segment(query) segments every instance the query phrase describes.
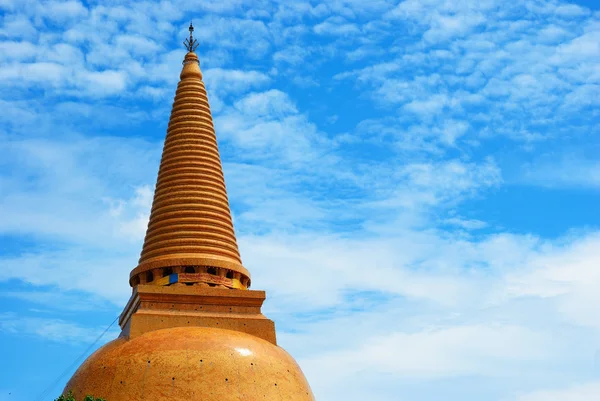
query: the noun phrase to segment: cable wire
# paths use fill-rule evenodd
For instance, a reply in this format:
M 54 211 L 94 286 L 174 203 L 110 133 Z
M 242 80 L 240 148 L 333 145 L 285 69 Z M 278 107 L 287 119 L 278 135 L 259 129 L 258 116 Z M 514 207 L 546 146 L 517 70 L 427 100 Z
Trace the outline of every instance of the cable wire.
M 118 315 L 112 322 L 96 339 L 80 356 L 59 375 L 57 379 L 40 394 L 34 401 L 43 401 L 47 397 L 50 392 L 64 377 L 74 367 L 81 363 L 81 361 L 88 353 L 101 339 L 115 323 L 119 319 L 120 315 Z

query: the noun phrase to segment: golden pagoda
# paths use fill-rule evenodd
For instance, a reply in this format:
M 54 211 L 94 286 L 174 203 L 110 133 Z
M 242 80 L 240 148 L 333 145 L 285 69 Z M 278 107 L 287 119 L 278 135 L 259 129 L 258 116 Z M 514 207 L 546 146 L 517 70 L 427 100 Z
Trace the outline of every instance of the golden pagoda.
M 233 226 L 215 132 L 198 58 L 194 52 L 197 46 L 190 23 L 190 37 L 184 42 L 187 48 L 171 114 L 157 180 L 150 218 L 138 266 L 131 271 L 129 283 L 134 290 L 118 321 L 122 330 L 120 336 L 93 353 L 78 369 L 66 386 L 64 392 L 72 391 L 78 400 L 88 394 L 111 401 L 194 401 L 266 400 L 307 401 L 315 399 L 299 366 L 287 352 L 277 346 L 274 323 L 260 313 L 266 292 L 250 290 L 250 273 L 242 265 Z

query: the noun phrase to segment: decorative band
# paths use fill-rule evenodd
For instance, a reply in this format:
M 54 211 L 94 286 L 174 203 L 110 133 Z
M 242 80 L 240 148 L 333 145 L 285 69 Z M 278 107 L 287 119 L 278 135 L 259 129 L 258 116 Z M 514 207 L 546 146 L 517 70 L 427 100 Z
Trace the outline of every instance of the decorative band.
M 177 283 L 205 283 L 225 286 L 234 289 L 241 289 L 245 290 L 246 288 L 239 279 L 217 276 L 207 273 L 175 273 L 155 280 L 148 284 L 165 286 Z

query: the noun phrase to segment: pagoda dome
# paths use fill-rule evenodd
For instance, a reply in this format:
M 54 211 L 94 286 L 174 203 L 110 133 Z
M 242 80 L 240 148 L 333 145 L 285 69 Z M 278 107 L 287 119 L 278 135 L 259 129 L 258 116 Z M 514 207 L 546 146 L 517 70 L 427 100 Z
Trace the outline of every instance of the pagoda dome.
M 101 397 L 109 401 L 136 401 L 140 400 L 163 401 L 187 401 L 200 400 L 204 401 L 263 400 L 310 401 L 314 399 L 308 383 L 297 363 L 285 350 L 269 342 L 252 335 L 236 331 L 203 327 L 179 327 L 152 331 L 132 339 L 120 337 L 105 345 L 90 356 L 69 381 L 65 390 L 72 390 L 77 400 L 87 395 Z

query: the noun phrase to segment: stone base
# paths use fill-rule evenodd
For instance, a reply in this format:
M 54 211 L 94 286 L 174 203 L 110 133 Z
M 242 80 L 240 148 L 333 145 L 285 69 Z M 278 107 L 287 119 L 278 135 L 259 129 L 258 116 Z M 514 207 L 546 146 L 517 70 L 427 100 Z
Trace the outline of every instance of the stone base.
M 119 323 L 122 329 L 121 335 L 132 339 L 150 331 L 178 327 L 206 327 L 232 330 L 250 334 L 276 345 L 275 323 L 261 314 L 261 307 L 266 297 L 264 291 L 224 289 L 208 287 L 179 285 L 175 286 L 138 285 L 134 289 L 132 296 L 122 312 Z

